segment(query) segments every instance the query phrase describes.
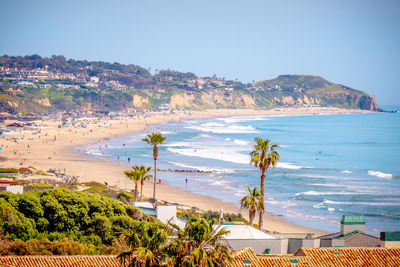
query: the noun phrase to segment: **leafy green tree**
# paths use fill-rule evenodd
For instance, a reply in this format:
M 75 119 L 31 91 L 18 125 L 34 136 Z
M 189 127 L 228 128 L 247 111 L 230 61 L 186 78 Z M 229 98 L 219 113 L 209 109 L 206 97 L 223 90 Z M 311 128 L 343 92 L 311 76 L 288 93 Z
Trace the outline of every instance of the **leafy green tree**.
M 142 139 L 142 141 L 144 141 L 153 146 L 153 150 L 154 168 L 154 183 L 153 194 L 153 198 L 155 198 L 156 194 L 156 185 L 157 179 L 156 172 L 157 170 L 156 163 L 158 156 L 158 145 L 162 144 L 166 139 L 162 134 L 158 133 L 151 133 L 153 134 L 148 134 L 146 138 Z
M 40 203 L 40 198 L 35 195 L 34 194 L 29 192 L 30 193 L 24 194 L 20 197 L 20 198 L 18 202 L 18 210 L 24 214 L 25 216 L 34 219 L 36 222 L 38 219 L 43 217 L 44 212 Z
M 6 238 L 15 239 L 28 240 L 34 238 L 38 235 L 38 231 L 36 229 L 36 224 L 34 220 L 30 218 L 26 218 L 24 214 L 20 212 L 4 199 L 0 198 L 0 226 L 3 234 Z
M 260 188 L 263 199 L 265 194 L 265 174 L 267 170 L 270 166 L 275 167 L 280 159 L 280 155 L 275 149 L 279 148 L 279 144 L 271 144 L 271 139 L 262 139 L 256 136 L 255 143 L 253 147 L 253 151 L 250 152 L 250 158 L 251 156 L 250 164 L 255 164 L 253 165 L 261 170 L 261 184 Z M 262 229 L 263 222 L 263 218 L 264 208 L 259 214 L 259 229 Z
M 254 218 L 256 214 L 256 210 L 261 211 L 261 213 L 264 209 L 264 200 L 260 190 L 255 187 L 251 190 L 249 186 L 248 188 L 248 192 L 249 194 L 245 196 L 241 199 L 241 207 L 244 208 L 248 208 L 249 212 L 250 226 L 254 226 L 253 225 Z

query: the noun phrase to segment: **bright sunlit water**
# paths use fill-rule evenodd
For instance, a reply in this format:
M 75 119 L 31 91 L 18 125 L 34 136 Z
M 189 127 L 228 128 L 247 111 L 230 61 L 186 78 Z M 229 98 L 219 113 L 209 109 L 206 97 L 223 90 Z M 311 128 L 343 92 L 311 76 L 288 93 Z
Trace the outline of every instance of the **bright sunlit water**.
M 338 223 L 342 214 L 364 214 L 368 232 L 375 234 L 381 230 L 400 230 L 400 113 L 372 113 L 367 114 L 310 115 L 288 116 L 248 116 L 211 119 L 198 119 L 151 126 L 147 132 L 160 131 L 168 138 L 161 148 L 157 168 L 164 169 L 198 170 L 212 173 L 185 173 L 159 172 L 158 176 L 170 184 L 196 193 L 230 201 L 238 205 L 240 199 L 246 192 L 247 185 L 252 187 L 260 185 L 260 171 L 249 164 L 249 156 L 255 137 L 268 138 L 282 146 L 279 150 L 281 161 L 277 168 L 268 170 L 266 178 L 266 211 L 283 215 L 290 221 L 303 225 L 328 231 L 337 231 L 339 227 Z M 128 166 L 127 157 L 131 158 L 129 165 L 142 164 L 152 166 L 152 148 L 140 140 L 147 133 L 139 133 L 126 137 L 113 139 L 102 145 L 102 151 L 92 145 L 90 153 L 99 157 L 106 155 L 116 161 L 119 155 L 121 161 Z M 400 108 L 391 106 L 386 108 L 393 110 Z M 188 185 L 184 182 L 188 177 Z

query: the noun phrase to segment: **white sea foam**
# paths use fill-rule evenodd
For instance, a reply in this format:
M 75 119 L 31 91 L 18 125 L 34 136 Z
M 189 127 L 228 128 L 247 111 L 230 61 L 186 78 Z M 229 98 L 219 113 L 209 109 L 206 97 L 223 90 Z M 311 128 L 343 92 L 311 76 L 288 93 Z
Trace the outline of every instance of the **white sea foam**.
M 323 202 L 325 204 L 338 205 L 349 204 L 353 204 L 355 203 L 349 202 L 341 202 L 333 201 L 325 199 Z
M 292 163 L 284 162 L 278 162 L 277 166 L 278 168 L 293 169 L 307 169 L 312 168 L 314 167 L 303 166 L 299 166 Z
M 313 183 L 308 185 L 317 186 L 332 187 L 344 187 L 344 185 L 329 183 Z
M 242 196 L 246 194 L 246 190 L 238 189 L 236 187 L 232 186 L 230 182 L 226 180 L 220 179 L 216 180 L 210 179 L 208 184 L 210 186 L 215 187 L 226 192 L 235 192 L 233 193 L 237 196 Z
M 192 129 L 204 132 L 219 133 L 258 133 L 258 132 L 255 128 L 250 125 L 244 126 L 237 125 L 233 125 L 227 126 L 223 124 L 213 123 L 207 123 L 203 124 L 194 126 L 188 126 L 184 128 Z
M 248 146 L 249 144 L 249 142 L 244 140 L 236 139 L 234 141 L 235 144 L 244 146 Z
M 319 204 L 324 205 L 326 204 L 331 205 L 359 205 L 376 206 L 400 206 L 400 204 L 399 203 L 387 202 L 356 202 L 338 201 L 333 201 L 325 199 L 324 201 Z
M 171 143 L 164 144 L 161 146 L 170 147 L 192 147 L 196 145 L 195 143 L 187 142 L 175 142 Z
M 210 172 L 225 173 L 234 173 L 235 171 L 234 169 L 209 167 L 205 166 L 199 166 L 191 165 L 179 162 L 175 162 L 169 161 L 168 163 L 175 165 L 180 167 L 193 169 L 206 172 Z
M 278 145 L 282 148 L 288 148 L 292 146 L 286 145 Z
M 174 134 L 174 132 L 168 131 L 162 131 L 159 133 L 167 135 L 168 134 Z
M 360 193 L 348 192 L 322 192 L 312 191 L 308 191 L 306 192 L 300 192 L 295 194 L 295 196 L 305 195 L 312 196 L 329 195 L 351 195 L 358 194 Z
M 348 170 L 345 170 L 341 171 L 341 173 L 351 174 L 352 172 Z
M 385 173 L 379 171 L 369 170 L 368 173 L 369 175 L 374 176 L 381 178 L 383 178 L 388 179 L 393 178 L 393 174 Z
M 223 121 L 226 123 L 233 123 L 249 121 L 253 121 L 268 120 L 267 116 L 239 116 L 237 117 L 232 117 L 216 118 L 216 120 Z
M 249 155 L 240 153 L 241 150 L 224 147 L 198 148 L 196 150 L 192 149 L 178 149 L 170 147 L 166 149 L 170 152 L 192 157 L 197 157 L 213 159 L 242 164 L 249 164 Z
M 207 134 L 199 134 L 199 136 L 197 137 L 202 138 L 211 138 L 211 135 Z
M 334 209 L 336 208 L 328 208 L 328 211 L 332 211 L 331 212 L 336 210 Z

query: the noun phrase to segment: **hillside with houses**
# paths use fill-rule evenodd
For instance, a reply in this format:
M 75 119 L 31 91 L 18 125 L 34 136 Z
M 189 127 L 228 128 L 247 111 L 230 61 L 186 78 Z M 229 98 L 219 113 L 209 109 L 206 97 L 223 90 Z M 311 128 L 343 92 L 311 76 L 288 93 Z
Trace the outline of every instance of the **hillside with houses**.
M 314 106 L 330 106 L 335 107 L 379 111 L 375 98 L 364 92 L 341 85 L 332 83 L 319 76 L 303 75 L 281 75 L 274 79 L 248 83 L 220 78 L 215 75 L 211 77 L 200 77 L 190 72 L 185 73 L 171 70 L 156 70 L 152 74 L 150 69 L 146 69 L 136 65 L 128 65 L 95 61 L 67 59 L 63 56 L 42 57 L 38 55 L 13 57 L 4 55 L 0 57 L 0 111 L 12 114 L 25 113 L 41 114 L 57 111 L 110 111 L 156 109 L 190 109 L 199 110 L 219 108 L 241 108 L 264 109 L 275 107 Z

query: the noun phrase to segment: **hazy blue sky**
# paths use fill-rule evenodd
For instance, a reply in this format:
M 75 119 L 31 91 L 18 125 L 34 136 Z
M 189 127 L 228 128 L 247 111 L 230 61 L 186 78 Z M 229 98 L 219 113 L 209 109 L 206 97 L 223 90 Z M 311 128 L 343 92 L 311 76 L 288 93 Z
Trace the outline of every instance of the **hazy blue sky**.
M 190 71 L 200 75 L 212 75 L 245 81 L 269 79 L 281 74 L 313 74 L 322 76 L 330 81 L 365 91 L 376 96 L 379 104 L 400 104 L 399 82 L 400 78 L 400 0 L 288 0 L 262 1 L 182 0 L 178 1 L 156 0 L 63 1 L 19 0 L 1 0 L 0 54 L 16 55 L 37 54 L 47 56 L 62 54 L 68 58 L 94 60 L 136 64 L 153 70 L 169 68 L 180 71 Z

